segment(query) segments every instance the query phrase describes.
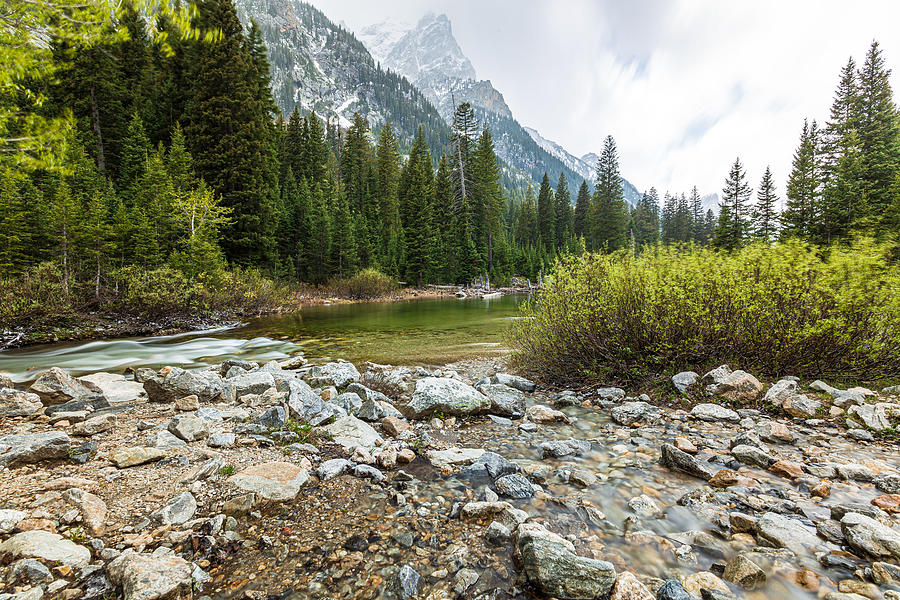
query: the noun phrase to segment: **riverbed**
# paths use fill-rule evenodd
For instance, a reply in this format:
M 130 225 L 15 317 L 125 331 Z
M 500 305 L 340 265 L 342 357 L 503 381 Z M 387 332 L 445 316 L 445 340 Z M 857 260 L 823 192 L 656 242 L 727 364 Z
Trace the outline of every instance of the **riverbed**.
M 0 352 L 0 372 L 9 373 L 15 381 L 24 382 L 52 366 L 58 366 L 75 375 L 99 371 L 120 371 L 128 367 L 157 367 L 174 364 L 188 368 L 217 363 L 232 358 L 265 362 L 303 352 L 309 359 L 325 361 L 340 358 L 354 362 L 419 365 L 442 364 L 471 356 L 503 354 L 503 334 L 518 314 L 518 305 L 528 297 L 523 295 L 505 295 L 500 297 L 462 299 L 450 298 L 415 300 L 401 302 L 315 305 L 293 314 L 263 317 L 232 327 L 166 336 L 109 339 L 39 345 L 23 349 Z

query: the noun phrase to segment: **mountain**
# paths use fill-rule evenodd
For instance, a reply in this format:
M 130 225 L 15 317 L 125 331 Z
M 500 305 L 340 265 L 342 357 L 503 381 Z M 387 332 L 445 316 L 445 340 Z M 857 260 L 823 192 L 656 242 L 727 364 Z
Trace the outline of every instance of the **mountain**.
M 356 111 L 368 119 L 371 127 L 376 130 L 389 121 L 404 145 L 410 143 L 421 124 L 430 148 L 438 150 L 449 146 L 450 134 L 449 127 L 430 101 L 404 77 L 379 66 L 367 49 L 352 33 L 331 21 L 313 6 L 296 0 L 235 0 L 238 16 L 247 27 L 252 19 L 260 28 L 267 46 L 271 69 L 273 96 L 279 109 L 287 116 L 296 106 L 304 111 L 315 110 L 320 116 L 348 127 Z M 391 36 L 385 35 L 386 43 Z
M 555 185 L 561 171 L 566 175 L 570 188 L 577 189 L 582 180 L 592 181 L 597 160 L 586 161 L 571 154 L 560 145 L 541 136 L 536 130 L 522 126 L 515 118 L 500 92 L 487 80 L 478 80 L 473 65 L 462 51 L 452 32 L 451 24 L 447 16 L 428 13 L 402 36 L 398 30 L 402 25 L 395 22 L 387 22 L 367 27 L 359 32 L 359 38 L 385 67 L 406 77 L 428 98 L 447 122 L 451 124 L 456 105 L 466 101 L 472 105 L 478 119 L 491 127 L 498 156 L 512 167 L 526 173 L 535 182 L 539 182 L 546 171 Z M 641 198 L 635 187 L 623 179 L 626 190 L 626 200 L 633 205 Z

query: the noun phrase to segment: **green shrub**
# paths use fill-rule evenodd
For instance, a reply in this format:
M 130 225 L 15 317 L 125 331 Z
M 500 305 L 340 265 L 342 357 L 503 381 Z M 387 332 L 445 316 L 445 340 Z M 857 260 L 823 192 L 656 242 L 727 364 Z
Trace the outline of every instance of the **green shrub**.
M 0 326 L 15 326 L 25 323 L 41 323 L 69 316 L 73 310 L 73 294 L 66 291 L 65 279 L 58 266 L 48 261 L 30 268 L 20 276 L 0 276 Z
M 130 265 L 116 272 L 116 278 L 120 287 L 116 303 L 124 310 L 152 317 L 158 317 L 199 308 L 198 296 L 202 289 L 201 285 L 191 283 L 180 270 L 166 266 L 150 270 Z
M 635 258 L 628 253 L 605 255 L 592 254 L 563 259 L 528 303 L 508 336 L 514 364 L 548 381 L 566 382 L 616 379 L 626 381 L 653 375 L 726 363 L 760 374 L 842 378 L 878 378 L 895 374 L 900 367 L 900 268 L 888 262 L 887 249 L 865 240 L 848 247 L 815 248 L 798 242 L 781 243 L 771 247 L 756 243 L 733 253 L 693 248 L 650 250 Z
M 328 286 L 336 296 L 344 298 L 364 300 L 382 298 L 391 294 L 397 289 L 397 284 L 392 278 L 375 269 L 366 268 L 350 278 L 331 281 Z

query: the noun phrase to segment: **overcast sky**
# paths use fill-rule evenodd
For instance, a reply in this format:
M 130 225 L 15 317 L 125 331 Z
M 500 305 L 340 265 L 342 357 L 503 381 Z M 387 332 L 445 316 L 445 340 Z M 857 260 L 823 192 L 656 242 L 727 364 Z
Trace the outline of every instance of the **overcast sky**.
M 752 186 L 756 186 L 766 165 L 771 165 L 782 195 L 804 116 L 825 122 L 840 69 L 851 55 L 861 63 L 872 40 L 879 40 L 892 73 L 893 89 L 900 89 L 900 0 L 875 1 L 659 0 L 599 1 L 577 0 L 390 0 L 312 0 L 328 17 L 354 30 L 392 18 L 413 23 L 428 11 L 448 14 L 457 40 L 481 79 L 489 79 L 504 96 L 518 122 L 565 146 L 572 153 L 600 152 L 605 135 L 615 136 L 623 175 L 642 190 L 655 186 L 660 190 L 687 191 L 696 183 L 703 194 L 718 192 L 736 155 L 745 163 Z

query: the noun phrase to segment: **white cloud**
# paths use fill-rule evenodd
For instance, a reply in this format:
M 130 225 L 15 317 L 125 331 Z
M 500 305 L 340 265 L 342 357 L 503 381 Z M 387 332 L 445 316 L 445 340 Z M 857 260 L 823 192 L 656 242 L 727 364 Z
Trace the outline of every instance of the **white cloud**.
M 900 91 L 900 39 L 896 34 L 900 3 L 893 1 L 800 1 L 640 0 L 634 2 L 577 0 L 563 2 L 494 0 L 369 2 L 361 0 L 316 0 L 316 4 L 332 19 L 346 21 L 351 30 L 392 17 L 414 21 L 427 10 L 448 13 L 456 36 L 481 78 L 491 79 L 522 124 L 538 129 L 546 137 L 559 142 L 573 153 L 599 152 L 604 136 L 615 135 L 623 174 L 642 190 L 654 184 L 659 190 L 685 191 L 695 184 L 705 193 L 718 192 L 730 165 L 738 154 L 747 166 L 751 184 L 756 185 L 766 165 L 771 165 L 782 192 L 804 116 L 825 121 L 840 69 L 852 54 L 860 63 L 873 38 L 880 41 L 889 66 L 896 67 L 891 84 Z

